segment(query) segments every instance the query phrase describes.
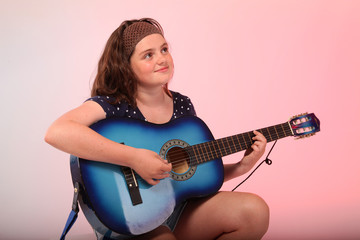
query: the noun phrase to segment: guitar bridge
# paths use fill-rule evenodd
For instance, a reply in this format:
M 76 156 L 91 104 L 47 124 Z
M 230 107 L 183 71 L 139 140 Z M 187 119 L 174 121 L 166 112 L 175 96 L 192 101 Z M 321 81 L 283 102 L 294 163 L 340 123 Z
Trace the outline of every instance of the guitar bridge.
M 132 203 L 134 206 L 142 203 L 142 199 L 140 193 L 138 184 L 133 169 L 132 169 L 128 167 L 121 167 L 125 177 L 125 179 L 129 192 Z

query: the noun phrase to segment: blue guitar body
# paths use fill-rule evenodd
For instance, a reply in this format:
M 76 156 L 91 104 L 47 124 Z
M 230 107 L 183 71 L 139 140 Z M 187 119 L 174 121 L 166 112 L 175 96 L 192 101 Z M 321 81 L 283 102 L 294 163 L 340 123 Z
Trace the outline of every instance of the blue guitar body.
M 122 166 L 87 160 L 71 156 L 71 167 L 73 182 L 78 182 L 82 185 L 80 203 L 84 214 L 94 229 L 103 234 L 110 231 L 127 235 L 138 235 L 152 230 L 159 226 L 170 216 L 177 205 L 190 198 L 204 196 L 217 192 L 223 183 L 223 166 L 221 158 L 216 158 L 199 164 L 199 160 L 191 156 L 192 152 L 185 151 L 185 147 L 215 140 L 204 122 L 197 117 L 189 116 L 159 125 L 137 120 L 124 118 L 103 120 L 90 127 L 103 136 L 116 142 L 137 148 L 148 149 L 160 154 L 163 158 L 171 162 L 170 155 L 176 156 L 180 153 L 185 159 L 180 170 L 173 170 L 170 177 L 163 179 L 155 186 L 149 184 L 133 171 L 127 167 L 128 174 L 126 178 Z M 134 199 L 131 197 L 129 185 L 133 187 L 136 185 Z M 126 181 L 129 176 L 136 181 L 130 182 Z

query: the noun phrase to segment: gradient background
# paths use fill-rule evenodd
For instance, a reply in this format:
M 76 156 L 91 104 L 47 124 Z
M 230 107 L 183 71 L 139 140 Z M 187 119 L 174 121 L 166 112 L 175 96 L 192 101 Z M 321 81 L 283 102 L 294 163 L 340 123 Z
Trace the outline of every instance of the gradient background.
M 206 121 L 216 138 L 222 137 L 287 121 L 294 114 L 313 111 L 321 121 L 321 132 L 311 138 L 295 141 L 291 137 L 279 141 L 270 157 L 274 163 L 270 166 L 264 165 L 237 190 L 257 193 L 265 199 L 271 208 L 271 220 L 269 230 L 263 239 L 360 239 L 360 160 L 359 156 L 360 116 L 360 1 L 341 0 L 335 1 L 328 0 L 214 1 L 69 1 L 26 1 L 2 0 L 0 11 L 1 146 L 0 203 L 0 239 L 57 239 L 62 231 L 71 208 L 72 192 L 68 155 L 49 146 L 43 140 L 46 129 L 61 114 L 81 104 L 89 95 L 90 86 L 95 74 L 97 61 L 110 34 L 125 19 L 153 17 L 162 24 L 175 61 L 175 75 L 169 87 L 191 97 L 199 116 Z M 91 228 L 81 213 L 78 220 L 69 234 L 69 239 L 93 236 Z M 247 176 L 223 184 L 223 190 L 230 190 Z M 243 152 L 224 158 L 224 162 L 240 161 Z

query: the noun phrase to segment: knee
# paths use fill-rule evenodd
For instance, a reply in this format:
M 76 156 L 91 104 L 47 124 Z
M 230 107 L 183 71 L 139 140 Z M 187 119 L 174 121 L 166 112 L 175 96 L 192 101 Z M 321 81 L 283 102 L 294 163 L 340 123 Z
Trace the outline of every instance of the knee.
M 259 232 L 263 232 L 263 234 L 265 234 L 268 228 L 269 224 L 270 212 L 269 207 L 265 201 L 260 197 L 256 194 L 248 193 L 247 196 L 244 201 L 242 210 L 243 217 L 245 217 L 247 221 L 246 221 L 250 226 L 252 228 L 256 228 Z
M 261 239 L 263 235 L 267 232 L 269 224 L 269 208 L 266 202 L 262 198 L 255 194 L 239 192 L 235 193 L 224 193 L 229 197 L 226 199 L 231 199 L 230 202 L 226 202 L 232 207 L 227 207 L 228 212 L 228 216 L 232 216 L 225 221 L 224 230 L 225 233 L 232 233 L 236 235 L 240 239 Z

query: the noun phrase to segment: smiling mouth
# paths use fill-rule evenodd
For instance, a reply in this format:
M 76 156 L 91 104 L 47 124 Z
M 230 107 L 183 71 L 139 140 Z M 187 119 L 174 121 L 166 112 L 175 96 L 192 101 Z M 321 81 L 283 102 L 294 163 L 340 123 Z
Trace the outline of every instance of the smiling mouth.
M 155 71 L 156 72 L 166 72 L 167 71 L 169 67 L 164 67 L 162 68 L 161 68 Z

